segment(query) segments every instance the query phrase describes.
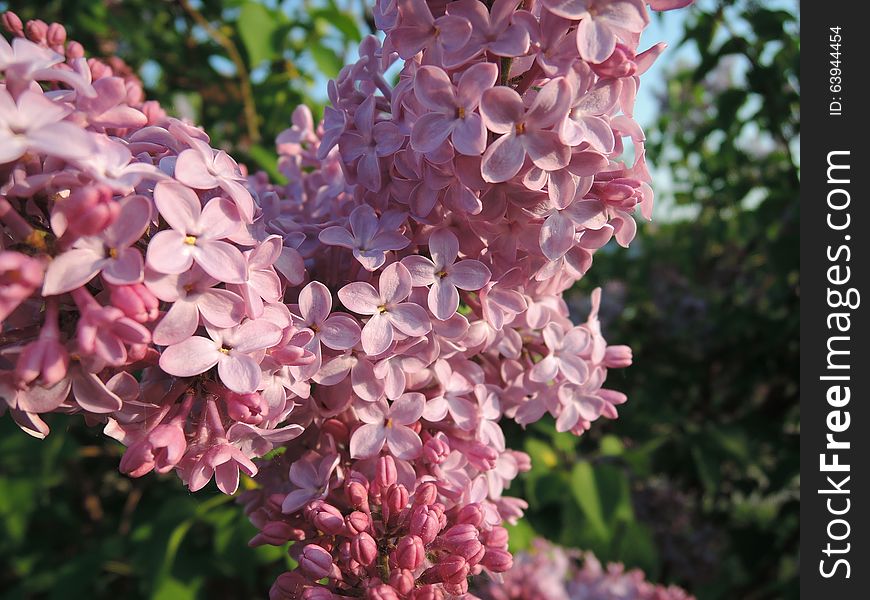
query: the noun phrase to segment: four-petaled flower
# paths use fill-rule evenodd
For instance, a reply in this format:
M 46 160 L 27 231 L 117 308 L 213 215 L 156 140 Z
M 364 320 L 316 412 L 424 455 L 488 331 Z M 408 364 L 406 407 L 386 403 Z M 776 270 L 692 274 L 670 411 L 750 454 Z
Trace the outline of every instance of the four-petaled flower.
M 385 445 L 393 456 L 405 460 L 410 460 L 418 457 L 422 449 L 422 443 L 418 434 L 410 427 L 422 417 L 425 404 L 425 397 L 419 393 L 408 393 L 403 395 L 390 405 L 385 399 L 372 403 L 360 403 L 355 409 L 357 416 L 364 424 L 354 431 L 350 440 L 350 453 L 353 458 L 369 458 L 377 455 Z
M 481 160 L 481 174 L 486 181 L 496 183 L 508 181 L 520 171 L 527 154 L 535 166 L 546 171 L 553 171 L 564 168 L 570 161 L 570 148 L 561 141 L 557 132 L 549 129 L 563 118 L 571 98 L 571 88 L 565 78 L 560 77 L 549 82 L 538 92 L 530 108 L 526 110 L 520 95 L 510 87 L 500 86 L 485 90 L 480 103 L 480 113 L 487 128 L 494 133 L 503 134 L 488 147 Z
M 188 270 L 195 261 L 207 273 L 218 280 L 228 283 L 243 283 L 247 278 L 247 269 L 245 259 L 240 250 L 228 242 L 219 241 L 236 233 L 241 228 L 237 213 L 232 203 L 223 198 L 213 198 L 202 208 L 198 197 L 190 188 L 177 182 L 165 181 L 157 184 L 154 191 L 154 201 L 160 213 L 172 229 L 158 232 L 149 243 L 146 258 L 148 266 L 158 272 L 169 274 L 179 274 Z
M 217 365 L 219 377 L 226 387 L 237 393 L 252 393 L 259 387 L 261 376 L 260 362 L 251 355 L 278 344 L 283 336 L 281 328 L 264 318 L 245 322 L 238 326 L 227 329 L 216 329 L 207 325 L 206 330 L 210 339 L 198 336 L 194 336 L 166 348 L 160 356 L 159 365 L 167 373 L 181 377 L 193 376 L 204 372 Z
M 338 295 L 345 307 L 356 313 L 371 316 L 363 328 L 361 337 L 363 348 L 367 354 L 374 356 L 385 352 L 393 342 L 395 336 L 394 329 L 408 336 L 423 336 L 431 330 L 431 324 L 424 309 L 418 305 L 410 302 L 405 302 L 412 290 L 412 278 L 407 268 L 400 263 L 393 263 L 383 270 L 379 279 L 379 291 L 366 282 L 353 282 L 340 289 Z
M 431 260 L 421 256 L 411 256 L 403 259 L 402 264 L 409 270 L 414 286 L 430 286 L 428 297 L 428 306 L 436 318 L 443 321 L 449 319 L 458 309 L 460 300 L 458 289 L 469 290 L 479 290 L 489 282 L 491 274 L 488 268 L 478 260 L 466 259 L 455 262 L 459 252 L 459 243 L 457 237 L 449 229 L 438 229 L 430 235 L 429 244 Z
M 381 267 L 386 261 L 386 252 L 403 249 L 411 242 L 397 231 L 391 231 L 387 223 L 379 221 L 374 209 L 367 205 L 360 205 L 352 211 L 348 219 L 351 229 L 350 233 L 345 227 L 331 226 L 326 228 L 319 233 L 319 240 L 324 244 L 344 247 L 352 250 L 355 258 L 369 271 L 374 271 Z M 382 221 L 387 221 L 386 215 Z

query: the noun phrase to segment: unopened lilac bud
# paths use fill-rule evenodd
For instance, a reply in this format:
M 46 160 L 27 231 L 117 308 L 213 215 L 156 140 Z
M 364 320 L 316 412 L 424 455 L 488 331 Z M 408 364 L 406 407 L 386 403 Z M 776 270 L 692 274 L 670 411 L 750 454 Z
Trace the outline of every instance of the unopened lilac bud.
M 367 566 L 371 565 L 376 559 L 378 555 L 378 549 L 377 544 L 373 537 L 368 532 L 361 532 L 354 537 L 351 542 L 351 554 L 352 558 L 362 565 Z
M 115 221 L 120 211 L 120 203 L 114 200 L 112 190 L 106 186 L 99 185 L 76 188 L 67 198 L 58 201 L 57 206 L 67 220 L 67 230 L 77 236 L 87 236 L 94 235 L 104 230 Z
M 70 41 L 66 46 L 65 54 L 66 58 L 72 60 L 84 57 L 84 48 L 79 42 L 75 41 Z
M 497 573 L 504 572 L 511 568 L 512 564 L 512 556 L 508 551 L 499 549 L 489 548 L 483 558 L 482 564 L 492 571 Z
M 337 535 L 344 530 L 344 520 L 342 515 L 339 510 L 330 504 L 323 502 L 319 502 L 317 507 L 312 510 L 312 522 L 317 529 L 329 535 Z
M 366 592 L 366 598 L 369 600 L 400 600 L 396 590 L 387 584 L 384 584 L 369 588 Z
M 608 368 L 624 368 L 630 366 L 632 363 L 632 352 L 630 346 L 620 345 L 610 346 L 606 347 L 605 356 L 603 362 L 604 366 Z
M 495 449 L 479 442 L 474 442 L 466 446 L 465 455 L 471 465 L 481 471 L 488 471 L 494 469 L 499 455 Z
M 377 465 L 376 483 L 383 489 L 387 489 L 392 485 L 396 484 L 397 480 L 397 472 L 395 462 L 392 456 L 387 455 L 378 458 Z
M 444 591 L 454 597 L 466 597 L 468 590 L 468 584 L 467 577 L 457 582 L 447 582 L 443 584 Z
M 69 361 L 69 355 L 64 345 L 51 336 L 41 337 L 26 345 L 19 355 L 15 370 L 16 376 L 20 382 L 28 384 L 38 379 L 41 385 L 48 389 L 66 377 Z M 53 410 L 58 407 L 65 397 L 57 397 L 52 406 L 45 406 L 36 412 L 44 412 Z M 48 396 L 44 394 L 40 396 Z
M 356 481 L 352 481 L 345 486 L 345 488 L 348 501 L 352 507 L 363 512 L 369 512 L 368 493 L 367 489 L 360 483 Z
M 389 522 L 397 517 L 403 509 L 407 506 L 409 499 L 409 495 L 406 488 L 400 484 L 393 484 L 388 488 L 385 499 L 382 499 L 382 508 L 385 521 Z
M 62 47 L 66 40 L 67 34 L 66 30 L 63 25 L 57 23 L 53 23 L 48 26 L 46 37 L 46 40 L 49 46 L 54 48 L 57 47 Z
M 294 527 L 286 522 L 276 521 L 271 521 L 262 526 L 260 532 L 253 538 L 249 541 L 248 545 L 254 547 L 267 544 L 270 545 L 279 546 L 293 539 Z
M 276 580 L 270 588 L 269 595 L 269 600 L 285 600 L 288 598 L 296 598 L 300 597 L 304 588 L 308 583 L 299 572 L 283 572 Z
M 518 451 L 512 451 L 511 453 L 515 460 L 517 464 L 517 468 L 519 472 L 528 472 L 531 468 L 532 465 L 530 456 L 527 453 Z
M 19 37 L 23 36 L 24 33 L 23 24 L 20 18 L 17 14 L 11 11 L 5 11 L 0 19 L 4 28 L 8 32 L 14 36 Z
M 354 511 L 345 517 L 345 525 L 348 531 L 352 534 L 356 534 L 361 532 L 370 530 L 372 523 L 370 516 L 360 511 Z
M 416 505 L 431 505 L 436 501 L 438 493 L 437 486 L 432 482 L 425 482 L 420 484 L 414 494 L 413 503 Z
M 441 535 L 441 539 L 448 547 L 455 548 L 469 541 L 478 541 L 480 533 L 475 525 L 468 523 L 460 523 L 451 527 Z
M 394 554 L 394 566 L 413 571 L 423 564 L 425 557 L 425 548 L 422 539 L 415 535 L 409 535 L 402 537 L 398 542 Z
M 346 424 L 337 419 L 328 419 L 321 426 L 322 435 L 330 435 L 338 444 L 342 444 L 348 442 L 349 431 Z
M 423 444 L 423 456 L 426 461 L 433 464 L 439 464 L 446 460 L 450 453 L 450 447 L 448 443 L 440 437 L 432 437 Z
M 457 545 L 455 549 L 456 554 L 466 559 L 470 566 L 474 566 L 480 562 L 484 556 L 486 549 L 484 545 L 477 540 L 471 540 Z
M 589 64 L 593 71 L 602 78 L 611 78 L 616 79 L 633 76 L 638 68 L 634 62 L 635 54 L 631 49 L 621 43 L 618 42 L 613 52 L 607 59 L 600 63 L 596 64 Z
M 483 513 L 478 504 L 468 504 L 470 505 L 463 506 L 458 513 L 455 522 L 473 525 L 475 528 L 479 528 L 483 520 Z
M 329 590 L 324 587 L 316 587 L 307 587 L 301 596 L 302 600 L 336 600 L 337 597 Z
M 495 526 L 490 530 L 482 533 L 481 536 L 482 541 L 490 548 L 495 548 L 506 549 L 509 541 L 509 535 L 507 529 L 501 526 Z
M 441 525 L 439 521 L 439 515 L 429 507 L 424 505 L 418 505 L 412 511 L 410 521 L 409 529 L 412 534 L 420 537 L 426 545 L 433 542 L 441 529 Z
M 151 322 L 159 316 L 159 300 L 147 287 L 140 283 L 135 283 L 130 285 L 109 286 L 111 304 L 119 309 L 127 316 L 141 323 Z
M 262 413 L 268 410 L 268 407 L 260 394 L 256 392 L 241 394 L 233 392 L 229 392 L 225 397 L 225 401 L 227 413 L 233 420 L 253 425 L 259 425 L 264 419 Z
M 406 569 L 399 568 L 391 570 L 389 583 L 400 595 L 405 596 L 409 594 L 414 589 L 415 583 L 415 579 L 412 572 Z
M 28 39 L 38 44 L 44 44 L 46 41 L 46 37 L 48 30 L 48 26 L 44 21 L 36 19 L 38 20 L 29 20 L 25 26 L 25 34 Z
M 332 573 L 333 561 L 332 555 L 322 547 L 316 544 L 309 544 L 304 547 L 298 560 L 300 570 L 314 580 L 318 580 L 327 577 Z
M 469 572 L 469 567 L 466 560 L 459 556 L 454 555 L 446 557 L 439 562 L 437 566 L 439 576 L 444 583 L 457 583 L 466 579 Z
M 434 585 L 425 585 L 412 591 L 409 596 L 410 600 L 443 600 L 444 596 L 442 591 Z

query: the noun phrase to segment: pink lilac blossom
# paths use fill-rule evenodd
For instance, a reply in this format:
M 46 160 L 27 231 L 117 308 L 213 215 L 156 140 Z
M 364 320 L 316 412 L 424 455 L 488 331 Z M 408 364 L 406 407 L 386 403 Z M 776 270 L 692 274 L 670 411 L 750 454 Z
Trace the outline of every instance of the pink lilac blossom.
M 505 574 L 500 581 L 481 582 L 473 594 L 480 600 L 693 600 L 693 596 L 677 586 L 664 586 L 651 583 L 646 580 L 643 572 L 637 569 L 627 570 L 620 564 L 610 563 L 605 566 L 591 553 L 559 547 L 541 539 L 536 539 L 529 550 L 518 553 L 514 558 L 513 568 Z
M 649 20 L 641 0 L 512 2 L 377 0 L 373 14 L 385 37 L 362 40 L 358 59 L 330 83 L 324 122 L 316 126 L 307 107 L 295 110 L 291 127 L 278 137 L 279 167 L 290 183 L 274 186 L 263 173 L 248 174 L 225 152 L 212 148 L 207 133 L 145 101 L 141 83 L 119 62 L 88 61 L 60 25 L 25 26 L 9 12 L 3 20 L 14 41 L 0 40 L 0 319 L 0 408 L 31 436 L 44 437 L 50 432 L 40 415 L 49 412 L 79 413 L 128 447 L 120 468 L 132 476 L 173 471 L 194 491 L 214 481 L 225 494 L 237 491 L 242 473 L 259 485 L 239 497 L 260 532 L 251 543 L 287 543 L 300 567 L 279 577 L 271 591 L 272 599 L 365 597 L 407 599 L 469 598 L 468 576 L 504 572 L 512 565 L 503 523 L 519 519 L 526 504 L 505 494 L 518 473 L 531 467 L 528 455 L 506 448 L 500 421 L 510 418 L 525 426 L 550 413 L 559 429 L 581 434 L 599 417 L 614 418 L 626 395 L 604 387 L 608 370 L 630 366 L 631 351 L 606 344 L 598 321 L 599 289 L 586 323 L 574 326 L 562 294 L 589 271 L 595 252 L 612 238 L 627 247 L 636 233 L 635 214 L 650 218 L 653 201 L 642 132 L 632 116 L 639 78 L 663 48 L 638 52 L 639 34 Z M 389 84 L 384 72 L 402 59 L 396 85 Z M 633 162 L 623 161 L 624 137 L 633 145 Z M 673 8 L 685 2 L 652 2 L 653 8 Z M 279 446 L 281 455 L 256 461 Z

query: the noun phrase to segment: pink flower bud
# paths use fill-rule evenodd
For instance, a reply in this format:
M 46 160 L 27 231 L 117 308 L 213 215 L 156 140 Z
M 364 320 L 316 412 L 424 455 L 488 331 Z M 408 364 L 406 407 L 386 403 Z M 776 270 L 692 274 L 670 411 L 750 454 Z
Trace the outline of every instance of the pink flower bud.
M 258 425 L 263 422 L 264 417 L 261 413 L 268 410 L 268 406 L 259 393 L 255 392 L 244 394 L 230 392 L 225 395 L 225 401 L 228 415 L 234 420 L 253 425 Z
M 412 591 L 410 595 L 410 600 L 444 600 L 444 593 L 437 587 L 433 585 L 425 585 Z
M 309 584 L 300 573 L 295 571 L 282 573 L 276 580 L 270 588 L 269 595 L 269 600 L 286 600 L 289 598 L 297 598 L 301 597 L 304 587 Z
M 75 41 L 70 41 L 66 46 L 66 50 L 65 54 L 66 58 L 72 60 L 84 57 L 84 48 L 79 42 Z
M 411 592 L 414 588 L 415 583 L 415 579 L 412 572 L 406 569 L 393 569 L 390 574 L 389 584 L 401 595 L 405 596 Z
M 474 442 L 467 445 L 465 449 L 465 455 L 471 465 L 481 471 L 488 471 L 495 468 L 495 464 L 499 454 L 494 448 L 485 445 L 479 442 Z
M 603 363 L 606 368 L 624 368 L 630 366 L 632 363 L 632 352 L 630 347 L 623 345 L 618 345 L 614 346 L 607 346 Z
M 436 484 L 432 482 L 427 482 L 420 484 L 414 494 L 413 503 L 416 505 L 431 505 L 436 501 L 438 493 Z
M 378 555 L 378 549 L 377 544 L 373 537 L 368 532 L 361 532 L 354 537 L 351 542 L 351 554 L 352 558 L 362 565 L 367 566 L 371 565 L 376 559 Z
M 315 581 L 331 575 L 333 568 L 333 559 L 331 554 L 322 547 L 316 544 L 309 544 L 304 547 L 298 561 L 300 570 Z
M 318 587 L 307 587 L 301 596 L 302 600 L 335 600 L 337 596 L 324 587 L 316 586 Z M 296 596 L 291 596 L 292 598 Z
M 41 385 L 47 388 L 52 387 L 66 376 L 69 363 L 69 355 L 63 344 L 49 335 L 38 339 L 26 345 L 19 356 L 16 365 L 15 374 L 22 383 L 28 384 L 38 379 Z
M 468 523 L 460 523 L 449 528 L 446 532 L 441 535 L 441 540 L 451 548 L 455 548 L 469 541 L 477 541 L 479 537 L 480 533 L 476 525 Z
M 448 443 L 439 437 L 432 437 L 424 443 L 423 450 L 423 456 L 426 461 L 433 464 L 440 464 L 450 455 L 450 447 Z
M 442 582 L 447 583 L 457 583 L 465 580 L 469 572 L 469 567 L 466 560 L 462 557 L 453 555 L 454 556 L 448 556 L 440 561 L 437 566 L 438 572 Z
M 369 600 L 399 600 L 399 597 L 395 590 L 389 585 L 385 584 L 383 584 L 370 588 L 366 592 L 366 598 Z
M 253 538 L 249 541 L 248 545 L 254 547 L 267 544 L 270 545 L 279 546 L 293 539 L 294 527 L 286 522 L 278 521 L 270 521 L 261 527 L 261 531 Z
M 385 522 L 390 522 L 397 517 L 402 510 L 406 507 L 409 501 L 409 495 L 406 488 L 400 484 L 393 484 L 388 488 L 382 507 Z
M 337 419 L 328 419 L 322 424 L 321 429 L 323 435 L 329 435 L 334 439 L 337 444 L 346 443 L 348 440 L 349 432 L 346 424 Z
M 0 321 L 4 321 L 12 312 L 42 284 L 43 278 L 43 267 L 40 261 L 17 252 L 9 251 L 0 251 Z
M 23 36 L 24 32 L 23 28 L 23 24 L 20 18 L 17 14 L 11 11 L 5 11 L 0 19 L 3 26 L 8 32 L 14 36 L 19 37 Z
M 50 47 L 62 47 L 66 40 L 67 34 L 66 30 L 63 25 L 57 23 L 53 23 L 48 26 L 46 37 L 47 42 Z
M 483 521 L 483 513 L 478 504 L 469 504 L 461 508 L 457 515 L 456 520 L 457 523 L 469 524 L 478 529 Z
M 460 581 L 444 583 L 443 586 L 445 592 L 452 595 L 458 597 L 465 597 L 468 591 L 468 582 L 466 577 Z
M 168 423 L 162 423 L 149 432 L 141 439 L 128 447 L 121 459 L 120 470 L 132 477 L 141 477 L 153 469 L 160 473 L 166 473 L 176 466 L 183 457 L 187 447 L 187 441 L 180 423 L 176 421 Z
M 419 536 L 423 541 L 427 545 L 433 542 L 441 529 L 441 525 L 439 521 L 439 515 L 429 507 L 424 505 L 414 507 L 412 511 L 410 522 L 410 531 L 413 535 Z
M 43 20 L 30 20 L 26 23 L 25 30 L 25 34 L 28 39 L 38 44 L 44 44 L 46 41 L 46 37 L 48 30 L 48 26 Z
M 369 513 L 368 493 L 367 489 L 360 483 L 356 481 L 351 481 L 346 486 L 346 493 L 348 501 L 353 508 Z
M 611 78 L 615 79 L 632 76 L 637 71 L 637 66 L 634 62 L 635 54 L 631 49 L 618 42 L 612 55 L 600 64 L 589 64 L 593 71 L 602 78 Z
M 387 455 L 379 457 L 377 463 L 377 467 L 376 482 L 382 489 L 386 489 L 397 482 L 397 474 L 395 462 L 392 456 Z
M 317 506 L 311 511 L 312 515 L 311 518 L 312 522 L 317 529 L 329 535 L 337 535 L 344 530 L 344 520 L 342 515 L 338 509 L 331 505 L 322 501 L 311 503 Z
M 75 189 L 68 198 L 62 200 L 56 204 L 56 210 L 60 210 L 67 219 L 67 231 L 74 236 L 87 236 L 94 235 L 104 230 L 116 220 L 120 210 L 120 204 L 114 200 L 111 189 L 103 185 L 94 185 Z
M 499 549 L 490 548 L 486 552 L 485 556 L 483 557 L 482 564 L 492 571 L 497 573 L 504 572 L 511 568 L 512 564 L 512 556 L 508 551 Z
M 425 557 L 425 548 L 422 539 L 415 535 L 408 535 L 401 538 L 398 543 L 394 552 L 394 566 L 413 571 L 423 564 Z
M 112 305 L 118 308 L 127 316 L 141 323 L 151 322 L 159 316 L 159 301 L 149 289 L 140 283 L 130 285 L 110 286 L 110 301 Z
M 482 533 L 481 538 L 488 547 L 493 548 L 506 549 L 509 541 L 509 535 L 507 529 L 497 525 L 490 530 Z
M 372 524 L 370 516 L 360 511 L 354 511 L 345 517 L 345 523 L 346 527 L 351 534 L 356 534 L 370 529 Z

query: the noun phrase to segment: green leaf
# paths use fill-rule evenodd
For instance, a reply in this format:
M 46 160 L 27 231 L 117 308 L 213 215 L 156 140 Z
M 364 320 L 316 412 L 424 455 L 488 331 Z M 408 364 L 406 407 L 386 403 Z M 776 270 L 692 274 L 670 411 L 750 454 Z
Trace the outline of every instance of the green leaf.
M 318 68 L 326 77 L 333 78 L 337 76 L 343 65 L 343 59 L 339 57 L 335 51 L 316 41 L 309 48 L 313 58 Z
M 349 40 L 359 42 L 362 38 L 360 31 L 354 18 L 346 13 L 340 10 L 333 4 L 332 6 L 311 12 L 312 18 L 322 20 L 336 28 L 341 33 L 343 37 Z
M 597 535 L 603 539 L 610 539 L 610 532 L 605 520 L 599 492 L 599 488 L 592 465 L 586 461 L 576 463 L 571 473 L 570 485 L 572 493 L 577 503 L 583 511 L 587 521 Z
M 169 577 L 163 580 L 153 595 L 151 600 L 195 600 L 198 591 L 201 586 L 201 580 L 198 578 L 188 582 L 183 582 L 171 577 Z
M 254 68 L 265 60 L 271 60 L 279 54 L 279 50 L 276 46 L 275 34 L 281 26 L 282 16 L 278 13 L 269 10 L 261 4 L 253 2 L 247 2 L 241 9 L 237 24 L 239 33 L 247 53 L 248 57 L 249 68 Z

